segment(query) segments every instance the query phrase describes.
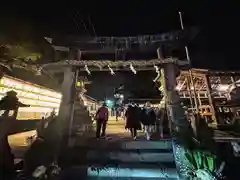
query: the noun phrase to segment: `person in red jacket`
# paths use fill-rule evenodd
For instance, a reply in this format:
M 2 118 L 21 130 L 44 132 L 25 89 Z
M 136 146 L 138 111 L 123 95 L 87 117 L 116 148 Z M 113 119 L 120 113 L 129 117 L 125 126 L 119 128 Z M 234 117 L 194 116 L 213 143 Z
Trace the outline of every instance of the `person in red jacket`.
M 101 137 L 105 137 L 106 126 L 107 124 L 109 114 L 108 109 L 106 105 L 106 103 L 104 103 L 98 110 L 95 117 L 96 121 L 96 126 L 97 124 L 96 131 L 96 137 L 99 138 L 100 136 L 101 133 Z M 102 129 L 102 133 L 101 131 Z

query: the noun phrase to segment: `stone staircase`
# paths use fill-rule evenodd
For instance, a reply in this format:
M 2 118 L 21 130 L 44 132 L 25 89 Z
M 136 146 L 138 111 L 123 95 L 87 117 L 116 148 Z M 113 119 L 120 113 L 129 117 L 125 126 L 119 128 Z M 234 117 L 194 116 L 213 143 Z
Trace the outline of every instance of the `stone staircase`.
M 156 179 L 160 180 L 162 179 L 177 180 L 178 176 L 174 159 L 171 140 L 148 141 L 141 137 L 135 141 L 132 140 L 124 128 L 124 124 L 123 120 L 116 121 L 114 120 L 110 120 L 107 132 L 108 134 L 108 140 L 104 139 L 96 140 L 95 138 L 85 139 L 80 139 L 75 143 L 75 147 L 68 153 L 72 155 L 69 161 L 73 168 L 67 172 L 69 180 L 73 175 L 76 179 L 97 180 L 113 180 L 117 179 L 122 180 L 139 180 L 143 179 L 152 180 Z M 121 132 L 119 132 L 121 128 Z
M 80 104 L 80 102 L 78 98 L 76 98 L 74 106 L 74 110 L 73 125 L 73 134 L 77 133 L 79 135 L 85 135 L 89 133 L 92 133 L 92 120 L 88 111 L 87 108 Z

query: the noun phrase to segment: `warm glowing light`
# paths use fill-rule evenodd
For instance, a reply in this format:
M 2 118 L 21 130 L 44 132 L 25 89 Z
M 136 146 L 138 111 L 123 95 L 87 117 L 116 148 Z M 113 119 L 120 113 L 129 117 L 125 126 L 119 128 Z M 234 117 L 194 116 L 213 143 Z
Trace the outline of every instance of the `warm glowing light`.
M 50 102 L 59 103 L 61 102 L 61 99 L 59 98 L 55 98 L 41 95 L 33 93 L 25 92 L 21 90 L 17 90 L 13 88 L 3 87 L 5 88 L 0 88 L 0 94 L 5 95 L 5 93 L 9 92 L 7 91 L 15 90 L 13 91 L 17 92 L 17 96 L 20 98 L 25 98 L 23 97 L 36 100 L 41 100 Z
M 27 104 L 33 106 L 48 107 L 54 108 L 58 108 L 60 105 L 60 103 L 52 103 L 38 100 L 34 100 L 23 98 L 19 98 L 19 101 L 25 104 Z M 1 99 L 5 96 L 2 95 L 0 95 L 0 99 Z
M 81 87 L 81 82 L 79 80 L 76 84 L 77 87 Z
M 218 91 L 226 92 L 229 88 L 229 85 L 227 84 L 221 84 L 215 89 Z
M 25 104 L 30 105 L 30 107 L 25 107 L 19 108 L 17 118 L 18 120 L 35 119 L 42 119 L 40 118 L 49 116 L 54 109 L 57 115 L 59 110 L 62 95 L 59 93 L 49 89 L 33 84 L 20 80 L 8 76 L 4 76 L 0 81 L 0 99 L 1 99 L 5 96 L 8 91 L 13 90 L 17 92 L 17 96 L 19 99 L 19 101 Z M 91 101 L 87 99 L 84 95 L 83 97 L 85 106 L 89 106 L 89 105 Z M 81 82 L 77 82 L 76 86 L 81 86 L 84 84 Z M 1 115 L 2 111 L 0 111 Z
M 35 93 L 41 95 L 45 95 L 56 98 L 61 98 L 61 94 L 43 87 L 42 87 L 38 85 L 32 84 L 21 80 L 6 76 L 4 76 L 0 81 L 0 86 L 3 87 L 7 87 L 11 89 L 17 90 L 21 90 L 27 92 Z
M 32 107 L 25 108 L 21 108 L 20 107 L 19 112 L 29 112 L 48 111 L 52 111 L 52 109 L 58 109 L 60 105 L 61 99 L 61 94 L 43 87 L 33 84 L 7 76 L 7 77 L 4 76 L 0 81 L 0 98 L 4 97 L 8 91 L 13 90 L 17 92 L 17 96 L 19 99 L 19 101 L 23 103 L 31 106 Z
M 23 108 L 19 108 L 19 112 L 52 112 L 53 110 L 53 108 L 45 107 L 21 107 Z M 55 109 L 58 110 L 58 108 Z
M 181 89 L 181 86 L 179 85 L 177 85 L 175 89 L 178 91 L 182 90 Z

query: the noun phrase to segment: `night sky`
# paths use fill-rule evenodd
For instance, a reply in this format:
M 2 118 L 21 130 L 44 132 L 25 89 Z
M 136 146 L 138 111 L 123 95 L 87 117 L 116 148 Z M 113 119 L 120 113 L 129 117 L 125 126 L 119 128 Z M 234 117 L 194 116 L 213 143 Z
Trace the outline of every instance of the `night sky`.
M 240 65 L 238 52 L 240 52 L 239 39 L 239 17 L 240 13 L 239 4 L 229 3 L 220 3 L 220 1 L 193 1 L 186 3 L 183 1 L 152 1 L 156 3 L 148 1 L 93 1 L 89 0 L 87 1 L 79 1 L 75 2 L 65 1 L 57 1 L 54 3 L 45 3 L 42 1 L 35 1 L 31 4 L 14 4 L 14 6 L 9 6 L 1 4 L 0 11 L 2 24 L 16 29 L 20 24 L 28 24 L 34 31 L 34 35 L 39 36 L 50 36 L 54 34 L 66 35 L 69 34 L 78 36 L 82 35 L 101 36 L 126 36 L 144 34 L 155 34 L 180 29 L 180 25 L 178 15 L 178 11 L 183 11 L 184 23 L 186 27 L 196 26 L 200 28 L 200 32 L 194 40 L 188 44 L 192 61 L 194 67 L 199 68 L 226 69 L 240 69 Z M 88 78 L 94 81 L 92 85 L 89 85 L 89 93 L 99 98 L 111 94 L 113 88 L 123 82 L 129 88 L 128 91 L 135 96 L 143 96 L 138 93 L 151 97 L 158 96 L 159 94 L 154 87 L 152 80 L 155 76 L 154 72 L 140 73 L 136 77 L 132 74 L 124 74 L 118 73 L 116 77 L 112 77 L 104 72 L 94 74 Z M 106 88 L 107 84 L 110 87 Z M 142 89 L 137 92 L 137 89 Z

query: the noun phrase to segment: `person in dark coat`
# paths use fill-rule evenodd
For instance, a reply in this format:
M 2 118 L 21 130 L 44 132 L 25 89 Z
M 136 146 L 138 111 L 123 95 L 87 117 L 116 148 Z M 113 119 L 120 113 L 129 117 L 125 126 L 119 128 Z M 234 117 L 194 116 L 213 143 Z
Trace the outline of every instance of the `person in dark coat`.
M 136 106 L 129 105 L 127 110 L 126 111 L 125 115 L 126 119 L 126 124 L 125 128 L 130 130 L 131 134 L 134 139 L 135 140 L 136 140 L 137 134 L 137 130 L 141 130 L 140 115 L 140 109 Z
M 9 145 L 8 138 L 9 132 L 11 127 L 14 126 L 14 118 L 10 117 L 8 118 L 4 117 L 0 117 L 0 156 L 0 179 L 3 180 L 14 180 L 15 178 L 14 158 L 14 156 Z
M 151 127 L 154 126 L 155 126 L 156 122 L 156 115 L 153 108 L 151 106 L 150 102 L 147 102 L 141 113 L 141 121 L 145 128 L 145 131 L 147 140 L 150 140 L 150 135 L 151 137 L 150 131 L 151 133 Z
M 1 116 L 8 117 L 9 115 L 10 110 L 13 110 L 14 112 L 13 117 L 16 118 L 17 116 L 19 106 L 20 107 L 30 107 L 30 105 L 27 105 L 20 102 L 17 96 L 17 93 L 14 91 L 8 91 L 4 97 L 0 100 L 0 110 L 4 110 L 5 111 L 3 115 Z
M 8 140 L 8 136 L 12 127 L 13 127 L 17 117 L 18 109 L 20 107 L 29 107 L 29 105 L 24 105 L 26 104 L 21 103 L 17 97 L 17 93 L 14 91 L 8 91 L 4 97 L 0 100 L 0 110 L 3 110 L 4 112 L 0 118 L 0 152 L 1 156 L 0 161 L 0 174 L 1 180 L 5 180 L 4 179 L 8 180 L 15 179 L 14 157 L 14 155 L 12 154 L 10 146 Z M 9 113 L 10 111 L 14 111 L 14 114 L 10 116 Z

